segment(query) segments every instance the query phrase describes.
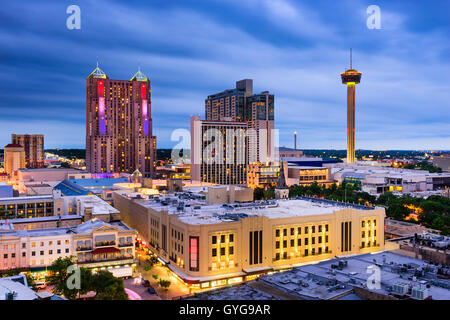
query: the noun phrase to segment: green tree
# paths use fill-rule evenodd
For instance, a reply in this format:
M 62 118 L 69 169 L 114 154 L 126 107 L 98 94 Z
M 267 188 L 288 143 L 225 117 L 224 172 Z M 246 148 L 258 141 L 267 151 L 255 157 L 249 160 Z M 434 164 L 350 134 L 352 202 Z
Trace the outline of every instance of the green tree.
M 157 274 L 153 274 L 152 277 L 156 280 L 158 280 L 158 275 Z
M 117 278 L 110 272 L 106 270 L 102 270 L 92 275 L 91 284 L 91 290 L 96 292 L 95 300 L 128 300 L 128 295 L 126 294 L 122 278 Z
M 75 299 L 78 293 L 77 290 L 69 289 L 67 285 L 67 281 L 71 274 L 68 273 L 68 268 L 73 265 L 75 265 L 74 259 L 73 255 L 69 257 L 59 258 L 53 262 L 51 266 L 52 272 L 49 278 L 50 282 L 55 284 L 53 289 L 53 293 L 56 294 L 62 295 L 68 299 Z
M 161 287 L 165 289 L 165 291 L 167 291 L 171 284 L 172 283 L 168 280 L 160 279 L 159 282 L 158 282 Z

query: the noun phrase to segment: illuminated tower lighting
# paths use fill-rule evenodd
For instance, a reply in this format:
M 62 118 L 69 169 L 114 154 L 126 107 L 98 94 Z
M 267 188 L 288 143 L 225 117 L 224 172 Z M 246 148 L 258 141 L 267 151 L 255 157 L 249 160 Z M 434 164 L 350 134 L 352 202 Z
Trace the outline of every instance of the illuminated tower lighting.
M 342 83 L 347 85 L 347 163 L 355 163 L 355 85 L 360 83 L 362 73 L 352 68 L 352 49 L 350 49 L 350 69 L 347 69 L 345 72 L 341 73 Z

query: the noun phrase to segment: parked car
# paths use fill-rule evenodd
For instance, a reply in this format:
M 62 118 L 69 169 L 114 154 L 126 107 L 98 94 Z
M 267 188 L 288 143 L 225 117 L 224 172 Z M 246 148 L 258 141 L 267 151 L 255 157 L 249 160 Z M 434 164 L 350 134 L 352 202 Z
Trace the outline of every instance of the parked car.
M 151 294 L 156 294 L 156 293 L 155 289 L 151 286 L 149 287 L 148 287 L 147 291 Z
M 46 287 L 46 283 L 42 281 L 36 281 L 35 284 L 36 288 L 39 289 L 45 289 Z
M 149 280 L 143 280 L 142 283 L 143 286 L 146 287 L 151 287 L 150 282 Z

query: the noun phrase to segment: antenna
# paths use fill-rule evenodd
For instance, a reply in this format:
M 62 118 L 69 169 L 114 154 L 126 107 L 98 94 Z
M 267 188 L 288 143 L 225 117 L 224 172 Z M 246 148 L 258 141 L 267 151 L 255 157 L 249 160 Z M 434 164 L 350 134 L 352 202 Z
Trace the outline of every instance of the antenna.
M 352 48 L 350 48 L 350 69 L 352 69 Z
M 97 57 L 97 68 L 98 66 L 98 55 Z

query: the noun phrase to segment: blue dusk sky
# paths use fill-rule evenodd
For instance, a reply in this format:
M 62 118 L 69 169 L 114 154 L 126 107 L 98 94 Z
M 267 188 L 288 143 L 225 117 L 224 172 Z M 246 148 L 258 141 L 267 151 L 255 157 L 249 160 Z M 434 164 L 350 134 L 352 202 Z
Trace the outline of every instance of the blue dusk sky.
M 85 79 L 95 67 L 97 55 L 102 69 L 111 79 L 131 79 L 140 62 L 141 70 L 151 79 L 153 129 L 159 148 L 171 148 L 177 143 L 170 139 L 172 131 L 178 128 L 189 129 L 189 117 L 193 114 L 204 116 L 204 100 L 207 95 L 234 87 L 236 79 L 253 78 L 255 92 L 268 90 L 275 95 L 275 125 L 280 131 L 280 146 L 293 147 L 293 131 L 298 131 L 298 147 L 308 149 L 321 148 L 344 149 L 346 145 L 346 89 L 340 79 L 340 73 L 349 67 L 349 48 L 353 47 L 353 67 L 362 72 L 362 79 L 356 90 L 356 148 L 361 149 L 450 149 L 450 31 L 450 2 L 446 0 L 426 1 L 371 1 L 217 0 L 78 1 L 74 0 L 32 1 L 3 0 L 0 9 L 0 147 L 9 143 L 11 133 L 45 133 L 45 148 L 85 148 Z M 77 4 L 81 10 L 81 30 L 69 30 L 66 26 L 67 6 Z M 368 5 L 378 5 L 381 10 L 381 29 L 369 29 L 366 24 Z

